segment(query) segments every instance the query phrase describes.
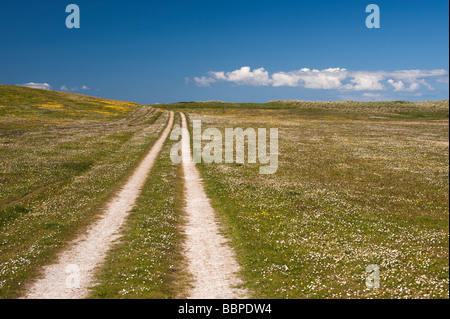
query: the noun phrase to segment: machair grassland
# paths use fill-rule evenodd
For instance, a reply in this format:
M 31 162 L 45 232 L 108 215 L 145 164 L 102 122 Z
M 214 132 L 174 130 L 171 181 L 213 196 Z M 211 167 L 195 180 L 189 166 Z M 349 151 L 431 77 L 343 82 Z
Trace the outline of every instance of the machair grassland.
M 203 127 L 228 128 L 279 128 L 279 169 L 274 175 L 259 175 L 260 163 L 252 164 L 198 163 L 208 193 L 226 235 L 236 251 L 245 284 L 254 298 L 448 298 L 449 292 L 449 102 L 333 102 L 277 101 L 266 103 L 185 102 L 150 106 L 65 93 L 10 86 L 0 86 L 0 298 L 17 298 L 38 273 L 40 266 L 53 261 L 62 249 L 100 215 L 102 209 L 156 139 L 168 120 L 168 109 L 186 113 L 191 125 L 193 120 L 200 119 Z M 97 278 L 99 283 L 91 293 L 91 298 L 182 298 L 190 282 L 181 251 L 183 239 L 180 227 L 183 223 L 183 184 L 180 164 L 172 164 L 169 153 L 174 141 L 167 140 L 136 205 L 123 228 L 124 235 L 110 253 Z M 366 288 L 366 266 L 376 264 L 380 269 L 380 289 Z
M 102 99 L 74 94 L 3 85 L 0 88 L 0 298 L 14 298 L 20 296 L 26 284 L 36 276 L 41 266 L 54 260 L 58 252 L 100 214 L 106 202 L 121 185 L 156 139 L 167 122 L 167 112 L 134 103 Z
M 179 110 L 188 114 L 190 121 L 201 120 L 203 129 L 217 127 L 224 133 L 224 128 L 279 128 L 279 169 L 274 175 L 260 175 L 258 171 L 261 164 L 199 164 L 209 195 L 237 252 L 247 286 L 256 298 L 449 298 L 449 120 L 449 100 L 437 102 L 330 102 L 278 101 L 264 104 L 203 102 L 178 103 L 159 107 Z M 380 269 L 380 289 L 366 288 L 366 267 L 375 263 Z

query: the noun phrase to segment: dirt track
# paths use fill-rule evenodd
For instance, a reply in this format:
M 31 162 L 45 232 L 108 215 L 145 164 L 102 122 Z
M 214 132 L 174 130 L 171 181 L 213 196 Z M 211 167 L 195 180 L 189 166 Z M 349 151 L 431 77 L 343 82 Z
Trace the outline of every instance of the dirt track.
M 145 182 L 152 167 L 160 152 L 173 124 L 174 114 L 170 112 L 169 123 L 151 149 L 121 190 L 109 203 L 105 212 L 96 223 L 89 228 L 86 233 L 69 245 L 69 248 L 61 253 L 56 263 L 44 267 L 41 277 L 30 286 L 24 298 L 35 299 L 79 299 L 87 297 L 90 288 L 93 284 L 95 269 L 104 262 L 107 253 L 116 238 L 120 237 L 119 230 L 128 215 L 140 193 L 141 188 Z
M 190 142 L 185 115 L 181 112 L 182 120 L 182 158 L 185 183 L 185 193 L 187 221 L 184 231 L 186 238 L 184 249 L 188 264 L 188 270 L 193 277 L 194 281 L 189 297 L 193 299 L 220 299 L 245 298 L 246 290 L 235 288 L 241 283 L 236 273 L 239 271 L 239 266 L 235 260 L 234 252 L 228 245 L 226 239 L 220 234 L 220 230 L 215 218 L 215 213 L 204 190 L 199 173 L 192 159 L 190 148 Z

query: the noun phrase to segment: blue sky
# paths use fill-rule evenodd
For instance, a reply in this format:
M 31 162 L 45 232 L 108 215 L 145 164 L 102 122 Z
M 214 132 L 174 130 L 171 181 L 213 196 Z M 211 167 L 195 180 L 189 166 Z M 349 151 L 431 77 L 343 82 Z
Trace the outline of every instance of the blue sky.
M 76 0 L 32 1 L 2 1 L 0 8 L 0 83 L 26 85 L 146 103 L 210 100 L 261 102 L 282 99 L 321 100 L 435 100 L 448 99 L 449 42 L 449 0 L 341 1 L 232 0 L 174 1 L 114 1 Z M 81 12 L 81 29 L 68 29 L 65 25 L 66 16 L 65 7 L 71 3 L 78 4 Z M 372 2 L 380 7 L 381 28 L 369 30 L 364 23 L 368 14 L 365 9 Z

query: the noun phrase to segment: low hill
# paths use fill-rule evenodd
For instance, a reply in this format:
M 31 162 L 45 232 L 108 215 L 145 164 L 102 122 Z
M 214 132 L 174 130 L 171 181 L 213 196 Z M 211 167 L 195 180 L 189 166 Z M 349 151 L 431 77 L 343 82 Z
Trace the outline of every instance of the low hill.
M 290 100 L 282 100 L 265 103 L 239 103 L 215 101 L 193 102 L 182 102 L 170 104 L 161 104 L 157 106 L 166 109 L 216 109 L 225 112 L 243 109 L 257 109 L 276 110 L 292 112 L 303 117 L 321 118 L 325 116 L 333 116 L 358 119 L 377 118 L 390 119 L 434 119 L 436 120 L 448 118 L 449 112 L 449 100 L 412 102 L 406 101 L 378 101 L 370 102 L 348 101 L 312 101 Z
M 136 110 L 141 104 L 94 97 L 78 94 L 45 90 L 17 86 L 5 85 L 0 85 L 0 117 L 3 117 L 2 121 L 5 125 L 5 114 L 10 124 L 20 119 L 20 123 L 26 120 L 28 125 L 38 124 L 43 122 L 75 120 L 113 120 L 125 116 L 129 113 Z

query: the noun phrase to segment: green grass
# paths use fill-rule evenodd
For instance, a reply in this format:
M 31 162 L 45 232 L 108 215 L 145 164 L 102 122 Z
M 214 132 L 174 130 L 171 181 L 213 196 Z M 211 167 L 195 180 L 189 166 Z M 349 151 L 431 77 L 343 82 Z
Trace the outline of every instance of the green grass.
M 123 237 L 109 254 L 106 262 L 97 278 L 100 284 L 95 286 L 91 294 L 91 298 L 123 298 L 168 299 L 184 297 L 188 278 L 185 272 L 185 263 L 181 251 L 183 237 L 179 230 L 182 223 L 183 183 L 181 165 L 172 163 L 170 156 L 170 150 L 174 142 L 168 139 L 165 143 L 160 155 L 152 169 L 136 205 L 126 222 L 123 232 Z M 178 115 L 174 124 L 181 122 Z
M 448 124 L 448 101 L 414 103 L 404 102 L 370 103 L 351 112 L 353 103 L 325 103 L 330 110 L 276 109 L 224 109 L 206 103 L 200 108 L 183 108 L 191 120 L 202 119 L 202 128 L 217 127 L 223 132 L 226 127 L 279 127 L 279 170 L 273 175 L 258 175 L 259 164 L 199 164 L 207 191 L 236 249 L 246 285 L 256 298 L 449 298 L 449 281 Z M 381 288 L 373 291 L 365 286 L 366 267 L 371 264 L 379 265 L 381 272 Z M 407 107 L 404 113 L 396 111 Z
M 59 251 L 82 230 L 98 216 L 106 202 L 121 185 L 156 139 L 167 121 L 168 115 L 153 108 L 119 101 L 106 100 L 78 95 L 18 87 L 0 86 L 0 175 L 0 298 L 14 298 L 20 296 L 26 286 L 37 274 L 43 265 L 52 262 Z M 56 108 L 36 107 L 38 105 L 61 105 Z
M 449 150 L 448 101 L 411 103 L 404 101 L 363 103 L 347 101 L 339 102 L 276 101 L 262 104 L 254 103 L 192 102 L 156 106 L 185 112 L 189 120 L 201 119 L 203 128 L 216 127 L 223 131 L 227 127 L 279 128 L 279 170 L 273 175 L 259 175 L 259 164 L 198 164 L 207 192 L 236 251 L 246 286 L 255 298 L 448 298 L 449 290 L 449 175 L 448 155 Z M 159 135 L 167 122 L 168 114 L 148 106 L 66 93 L 0 85 L 0 298 L 17 298 L 39 272 L 42 266 L 55 260 L 57 253 L 99 216 L 107 201 L 123 183 Z M 184 298 L 189 281 L 181 251 L 183 214 L 183 189 L 179 165 L 172 164 L 168 153 L 173 142 L 167 141 L 123 230 L 123 236 L 109 255 L 98 276 L 99 284 L 92 291 L 90 298 Z M 381 289 L 372 290 L 365 287 L 366 267 L 370 264 L 380 265 Z

